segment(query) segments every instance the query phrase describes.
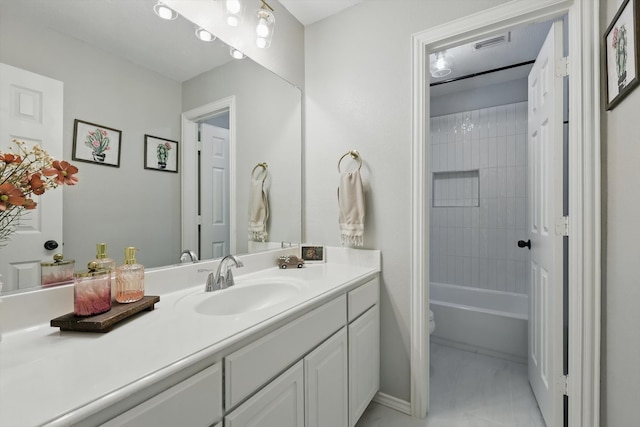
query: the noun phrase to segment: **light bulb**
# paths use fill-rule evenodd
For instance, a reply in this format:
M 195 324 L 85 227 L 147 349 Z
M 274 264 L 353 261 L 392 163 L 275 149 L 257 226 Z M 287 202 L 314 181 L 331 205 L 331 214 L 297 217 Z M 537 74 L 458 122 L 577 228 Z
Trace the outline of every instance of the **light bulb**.
M 436 68 L 440 70 L 442 70 L 444 69 L 446 64 L 445 61 L 443 54 L 439 54 L 436 63 Z
M 257 37 L 256 42 L 257 47 L 262 49 L 267 47 L 267 43 L 266 39 L 261 37 Z
M 154 5 L 153 9 L 156 14 L 161 18 L 167 20 L 173 20 L 177 18 L 178 14 L 178 13 L 165 5 L 162 2 L 158 1 L 156 5 Z
M 235 14 L 239 13 L 241 9 L 241 5 L 239 0 L 226 0 L 226 8 L 228 13 Z
M 215 38 L 211 33 L 204 29 L 200 27 L 198 27 L 195 33 L 198 38 L 199 39 L 203 41 L 208 42 L 213 41 Z
M 236 49 L 232 48 L 230 48 L 230 55 L 235 59 L 244 59 L 245 57 L 245 55 L 243 53 Z
M 257 36 L 263 38 L 268 36 L 269 32 L 269 26 L 267 21 L 268 20 L 263 17 L 259 18 L 258 23 L 256 28 L 256 32 Z
M 232 15 L 228 15 L 227 18 L 227 22 L 229 26 L 233 26 L 234 27 L 238 26 L 239 22 L 239 18 L 236 16 Z

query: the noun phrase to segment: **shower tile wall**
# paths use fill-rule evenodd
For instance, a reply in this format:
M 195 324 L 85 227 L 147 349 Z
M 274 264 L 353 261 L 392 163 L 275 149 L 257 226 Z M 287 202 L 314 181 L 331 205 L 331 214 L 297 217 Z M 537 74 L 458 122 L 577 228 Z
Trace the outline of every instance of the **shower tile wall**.
M 431 173 L 479 170 L 479 206 L 463 206 L 435 207 L 432 200 L 430 211 L 430 280 L 434 282 L 520 293 L 526 293 L 526 263 L 529 250 L 517 248 L 517 241 L 521 239 L 527 240 L 526 226 L 527 120 L 527 102 L 506 105 L 464 112 L 431 118 L 431 142 L 430 151 Z

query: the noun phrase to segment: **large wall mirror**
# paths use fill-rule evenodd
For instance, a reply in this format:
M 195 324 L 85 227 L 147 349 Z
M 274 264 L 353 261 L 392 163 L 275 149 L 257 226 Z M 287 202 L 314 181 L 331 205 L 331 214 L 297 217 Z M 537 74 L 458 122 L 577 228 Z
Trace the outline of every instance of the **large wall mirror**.
M 64 86 L 63 119 L 63 158 L 79 166 L 78 185 L 54 191 L 63 191 L 63 246 L 44 254 L 42 260 L 60 251 L 65 257 L 76 261 L 76 270 L 85 270 L 87 262 L 94 257 L 97 242 L 107 242 L 109 256 L 121 265 L 125 246 L 139 247 L 138 261 L 148 268 L 177 264 L 183 248 L 215 256 L 220 254 L 201 247 L 183 247 L 183 224 L 193 220 L 183 217 L 182 200 L 192 198 L 209 185 L 193 170 L 198 164 L 178 164 L 178 174 L 145 168 L 145 135 L 177 141 L 180 151 L 197 146 L 196 140 L 183 140 L 183 113 L 232 100 L 232 105 L 190 120 L 192 124 L 207 121 L 218 127 L 229 127 L 234 154 L 230 162 L 231 208 L 233 226 L 230 249 L 239 254 L 279 246 L 283 242 L 298 243 L 301 239 L 301 91 L 250 59 L 231 60 L 228 46 L 217 40 L 206 42 L 196 39 L 194 24 L 181 17 L 173 21 L 162 21 L 153 12 L 154 0 L 0 0 L 0 62 L 61 81 Z M 119 167 L 72 161 L 74 119 L 107 126 L 122 131 Z M 268 242 L 251 242 L 248 237 L 249 191 L 252 171 L 258 163 L 267 163 L 269 172 L 270 218 L 268 224 Z M 199 203 L 197 208 L 202 216 L 211 206 Z M 39 278 L 33 277 L 31 288 L 39 286 Z M 5 291 L 14 292 L 5 277 Z M 0 145 L 4 150 L 11 142 L 3 140 Z M 197 152 L 186 155 L 197 159 Z

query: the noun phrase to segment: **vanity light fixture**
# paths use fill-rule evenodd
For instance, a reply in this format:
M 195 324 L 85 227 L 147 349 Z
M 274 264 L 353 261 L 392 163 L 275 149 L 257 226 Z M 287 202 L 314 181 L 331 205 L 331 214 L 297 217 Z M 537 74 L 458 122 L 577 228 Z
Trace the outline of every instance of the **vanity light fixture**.
M 270 46 L 275 24 L 275 18 L 273 14 L 273 9 L 265 0 L 261 0 L 262 4 L 257 13 L 258 22 L 256 28 L 256 44 L 258 48 L 267 48 Z
M 229 26 L 236 27 L 239 25 L 242 19 L 243 4 L 241 0 L 225 0 L 226 19 Z
M 208 31 L 202 28 L 203 27 L 196 26 L 195 34 L 198 39 L 202 41 L 208 42 L 212 41 L 216 39 L 216 37 Z
M 168 20 L 174 20 L 178 17 L 178 13 L 164 4 L 160 0 L 154 5 L 153 9 L 157 16 L 163 19 Z
M 247 56 L 243 54 L 243 53 L 236 49 L 232 47 L 230 49 L 230 54 L 232 58 L 237 59 L 243 59 Z
M 430 55 L 430 72 L 433 78 L 440 78 L 448 75 L 452 72 L 453 64 L 453 56 L 445 51 L 441 51 L 434 54 Z

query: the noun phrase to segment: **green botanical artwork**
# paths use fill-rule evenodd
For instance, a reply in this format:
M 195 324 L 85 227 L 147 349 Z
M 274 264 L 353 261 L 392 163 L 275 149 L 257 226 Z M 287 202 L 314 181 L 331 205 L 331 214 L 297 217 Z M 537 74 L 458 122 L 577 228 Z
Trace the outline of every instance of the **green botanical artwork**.
M 171 144 L 167 142 L 168 143 L 162 143 L 157 145 L 157 151 L 158 167 L 161 169 L 167 168 L 166 167 L 169 156 L 169 150 L 171 150 Z
M 111 150 L 109 146 L 110 142 L 109 138 L 107 135 L 107 131 L 98 128 L 94 131 L 88 131 L 85 141 L 85 145 L 92 150 L 93 157 L 95 161 L 103 162 L 106 155 L 105 151 Z
M 627 73 L 626 71 L 627 55 L 627 30 L 625 25 L 621 25 L 620 27 L 615 27 L 613 31 L 612 46 L 615 50 L 615 57 L 616 71 L 618 78 L 618 87 L 624 87 Z

